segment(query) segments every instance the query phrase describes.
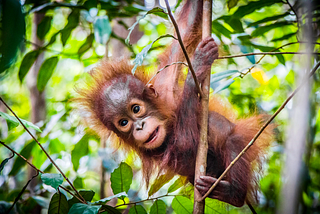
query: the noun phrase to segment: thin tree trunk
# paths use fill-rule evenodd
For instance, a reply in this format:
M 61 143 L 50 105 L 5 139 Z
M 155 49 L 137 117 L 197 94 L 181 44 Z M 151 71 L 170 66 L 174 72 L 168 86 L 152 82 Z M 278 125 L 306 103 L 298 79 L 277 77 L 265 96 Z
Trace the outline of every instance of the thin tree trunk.
M 210 83 L 210 71 L 208 71 L 208 75 L 203 84 L 202 89 L 202 93 L 203 97 L 201 99 L 202 112 L 201 119 L 200 141 L 199 143 L 196 162 L 195 177 L 195 182 L 201 175 L 206 175 L 207 159 L 208 143 L 207 139 L 208 129 L 208 105 L 209 101 Z M 212 11 L 212 0 L 204 0 L 203 5 L 203 16 L 202 37 L 203 39 L 211 35 Z M 195 187 L 194 190 L 194 203 L 193 214 L 200 214 L 204 213 L 205 200 L 201 201 L 202 196 Z
M 298 85 L 303 81 L 307 81 L 297 94 L 294 100 L 294 104 L 292 120 L 291 120 L 287 135 L 288 137 L 285 148 L 286 159 L 285 163 L 283 179 L 284 182 L 280 199 L 280 207 L 277 213 L 287 213 L 294 214 L 299 212 L 299 201 L 301 197 L 301 179 L 303 168 L 303 157 L 305 153 L 305 149 L 307 142 L 307 134 L 309 129 L 309 125 L 308 123 L 310 115 L 310 98 L 309 100 L 311 85 L 311 78 L 305 78 L 306 74 L 310 71 L 312 55 L 310 54 L 313 50 L 312 45 L 312 31 L 311 24 L 312 20 L 311 15 L 311 0 L 305 1 L 304 5 L 305 9 L 309 12 L 306 17 L 306 24 L 302 28 L 303 35 L 306 41 L 310 41 L 305 48 L 309 54 L 301 56 L 301 67 L 298 73 L 297 84 Z

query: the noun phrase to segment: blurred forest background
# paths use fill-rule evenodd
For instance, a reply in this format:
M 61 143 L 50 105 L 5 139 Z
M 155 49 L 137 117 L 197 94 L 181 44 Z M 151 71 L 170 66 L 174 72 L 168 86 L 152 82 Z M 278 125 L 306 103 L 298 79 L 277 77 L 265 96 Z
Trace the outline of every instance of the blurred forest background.
M 149 50 L 143 49 L 162 35 L 175 33 L 167 16 L 157 10 L 142 18 L 131 34 L 130 45 L 125 42 L 130 27 L 149 10 L 155 7 L 164 8 L 164 2 L 151 0 L 55 0 L 1 0 L 0 5 L 0 97 L 18 116 L 69 180 L 65 179 L 34 140 L 4 104 L 0 101 L 0 213 L 6 213 L 10 208 L 12 213 L 82 213 L 86 211 L 93 213 L 192 213 L 193 194 L 191 185 L 183 186 L 183 178 L 175 177 L 171 180 L 162 176 L 148 191 L 141 181 L 140 160 L 132 153 L 127 154 L 108 146 L 108 139 L 100 139 L 82 126 L 72 100 L 76 95 L 73 87 L 88 77 L 87 73 L 103 58 L 127 58 L 133 61 L 138 56 L 143 59 L 143 63 L 151 70 L 157 69 L 157 56 L 173 38 L 163 38 L 154 43 Z M 311 52 L 319 52 L 320 1 L 280 0 L 213 0 L 212 35 L 221 48 L 220 56 L 237 55 L 256 52 L 296 52 L 292 54 L 253 55 L 216 60 L 212 70 L 215 74 L 223 72 L 211 86 L 220 95 L 231 103 L 241 118 L 259 111 L 272 115 L 297 87 L 299 72 L 308 73 L 319 60 L 319 55 L 296 54 L 305 51 L 305 45 L 311 45 Z M 284 172 L 288 168 L 285 158 L 293 154 L 284 142 L 293 143 L 290 139 L 296 132 L 305 137 L 299 155 L 294 157 L 299 165 L 290 166 L 299 170 L 298 182 L 295 201 L 296 213 L 320 213 L 320 112 L 319 71 L 312 76 L 306 96 L 307 109 L 304 119 L 293 123 L 295 105 L 300 103 L 290 101 L 275 119 L 277 126 L 275 139 L 262 169 L 260 201 L 255 207 L 258 213 L 275 213 L 285 195 Z M 207 198 L 205 213 L 249 213 L 248 206 L 238 208 Z M 310 29 L 305 28 L 309 16 L 305 8 L 306 2 L 312 2 Z M 11 152 L 5 145 L 19 153 L 37 168 L 41 175 L 24 160 Z M 90 204 L 80 204 L 70 183 Z M 178 1 L 170 1 L 173 11 L 182 3 Z M 293 128 L 300 125 L 305 128 L 304 134 Z

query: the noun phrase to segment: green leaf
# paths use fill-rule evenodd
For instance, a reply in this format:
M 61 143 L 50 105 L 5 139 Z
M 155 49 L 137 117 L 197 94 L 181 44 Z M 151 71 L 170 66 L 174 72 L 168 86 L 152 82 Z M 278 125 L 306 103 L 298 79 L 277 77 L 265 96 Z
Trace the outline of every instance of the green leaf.
M 128 195 L 124 192 L 120 192 L 122 193 L 119 193 L 115 195 L 102 199 L 93 203 L 93 204 L 98 205 L 96 204 L 100 205 L 103 205 L 109 201 L 114 198 L 123 198 L 121 197 L 126 196 Z
M 175 212 L 181 214 L 192 214 L 193 210 L 193 204 L 191 200 L 186 197 L 182 196 L 177 196 L 173 199 L 172 203 L 172 207 Z
M 228 0 L 227 3 L 228 9 L 230 10 L 238 4 L 239 0 Z
M 106 212 L 101 213 L 104 214 L 121 214 L 121 212 L 115 208 L 111 206 L 107 205 L 102 205 L 102 207 Z
M 94 35 L 96 42 L 100 43 L 101 44 L 105 45 L 108 41 L 112 32 L 112 28 L 109 21 L 108 16 L 99 16 L 101 17 L 97 17 L 94 22 Z
M 44 208 L 48 208 L 49 206 L 49 199 L 46 198 L 41 196 L 32 196 L 32 199 L 34 199 L 38 205 L 39 205 Z
M 88 0 L 82 5 L 88 10 L 94 7 L 97 7 L 98 1 L 99 0 Z
M 226 209 L 226 205 L 225 203 L 218 200 L 209 198 L 207 197 L 205 200 L 205 214 L 218 213 L 225 213 Z
M 26 161 L 18 156 L 17 158 L 16 158 L 11 171 L 10 170 L 9 176 L 14 176 L 19 172 L 22 167 L 26 165 Z M 28 159 L 32 156 L 31 155 L 32 150 L 36 143 L 35 141 L 31 141 L 30 143 L 26 144 L 24 148 L 21 150 L 20 154 L 27 159 Z
M 83 179 L 79 177 L 76 177 L 76 178 L 73 183 L 73 185 L 74 185 L 76 189 L 80 189 L 84 188 L 83 183 Z
M 237 70 L 227 70 L 225 71 L 213 74 L 211 76 L 210 84 L 218 82 L 223 79 L 231 76 L 235 74 L 236 73 L 240 74 L 241 73 Z
M 65 195 L 61 193 L 55 193 L 52 197 L 49 205 L 48 214 L 67 214 L 69 210 L 69 207 L 67 199 Z
M 213 32 L 217 35 L 221 35 L 219 36 L 220 38 L 222 34 L 223 35 L 226 37 L 231 39 L 231 36 L 232 32 L 225 27 L 220 23 L 219 22 L 218 20 L 214 20 L 212 23 L 212 28 Z
M 282 18 L 290 14 L 291 13 L 287 12 L 286 13 L 274 16 L 267 17 L 255 22 L 249 24 L 248 27 L 249 27 L 261 24 L 262 23 L 264 23 L 272 21 L 277 21 Z
M 137 206 L 134 206 L 130 208 L 128 213 L 131 214 L 147 214 L 146 210 L 142 207 L 144 206 L 139 205 L 135 205 Z
M 252 32 L 251 36 L 254 37 L 256 37 L 262 35 L 271 30 L 279 27 L 283 27 L 288 25 L 292 25 L 292 22 L 286 21 L 280 21 L 282 22 L 277 22 L 269 25 L 263 26 L 261 26 Z
M 70 209 L 68 213 L 69 214 L 97 214 L 99 210 L 101 207 L 101 205 L 93 205 L 77 203 L 73 205 Z
M 148 192 L 148 196 L 150 196 L 157 192 L 161 187 L 167 183 L 172 179 L 174 175 L 169 173 L 170 174 L 164 174 L 158 177 L 157 178 L 151 186 Z
M 39 72 L 37 82 L 37 87 L 40 92 L 41 92 L 44 90 L 47 83 L 51 77 L 56 67 L 59 60 L 57 56 L 55 56 L 45 60 L 41 66 Z
M 67 40 L 70 36 L 73 29 L 77 27 L 79 22 L 80 10 L 76 9 L 75 9 L 69 14 L 68 18 L 68 22 L 64 29 L 61 30 L 61 41 L 63 45 L 64 47 L 65 45 Z
M 125 192 L 127 193 L 130 188 L 130 186 L 132 182 L 133 173 L 131 167 L 127 164 L 124 162 L 122 162 L 117 169 L 113 170 L 115 171 L 111 173 L 111 177 L 110 179 L 111 183 L 111 187 L 113 191 L 114 194 L 119 194 L 117 193 Z
M 34 63 L 38 56 L 38 55 L 42 52 L 38 50 L 34 50 L 26 54 L 23 59 L 20 66 L 18 75 L 19 77 L 20 82 L 22 83 L 23 80 L 26 75 L 30 69 L 31 67 Z
M 151 43 L 144 47 L 142 51 L 138 54 L 137 55 L 133 62 L 134 66 L 131 72 L 134 76 L 136 68 L 141 65 L 142 65 L 144 59 L 147 55 L 148 52 L 152 46 L 155 42 L 162 38 L 170 37 L 175 39 L 176 38 L 172 35 L 168 34 L 164 35 L 163 35 L 159 37 Z
M 3 169 L 6 163 L 7 165 L 8 161 L 14 157 L 14 152 L 13 155 L 10 157 L 3 160 L 0 165 L 0 174 Z
M 287 34 L 279 38 L 272 39 L 271 42 L 275 42 L 280 41 L 287 40 L 293 36 L 297 35 L 297 32 L 295 32 L 293 33 Z
M 150 209 L 150 214 L 166 214 L 166 205 L 163 201 L 158 199 L 159 200 L 156 200 L 153 204 Z
M 18 126 L 19 126 L 20 123 L 19 122 L 15 117 L 7 114 L 3 112 L 0 112 L 0 117 L 4 118 L 7 122 L 8 128 L 10 130 Z
M 77 171 L 79 167 L 79 162 L 81 158 L 82 157 L 88 154 L 89 150 L 88 145 L 89 137 L 86 135 L 84 135 L 81 139 L 75 146 L 71 153 L 71 158 L 73 165 L 75 171 Z
M 56 40 L 57 35 L 61 33 L 61 31 L 59 31 L 54 34 L 53 35 L 50 39 L 49 43 L 45 46 L 46 48 L 54 43 Z
M 150 10 L 140 18 L 128 29 L 129 31 L 128 35 L 125 41 L 127 43 L 125 44 L 130 44 L 130 38 L 131 34 L 135 27 L 139 22 L 139 21 L 143 19 L 149 14 L 154 14 L 158 15 L 162 14 L 166 14 L 162 8 L 156 7 Z
M 231 15 L 224 15 L 226 16 L 221 16 L 221 17 L 217 19 L 219 20 L 223 20 L 232 27 L 234 31 L 239 33 L 243 33 L 244 31 L 242 24 L 243 23 L 239 20 L 241 19 L 235 18 Z
M 41 180 L 42 180 L 44 184 L 48 185 L 56 189 L 57 190 L 58 186 L 62 184 L 64 179 L 62 175 L 61 174 L 45 173 L 46 174 L 41 174 Z
M 275 3 L 282 3 L 282 0 L 261 0 L 259 1 L 250 1 L 247 5 L 241 6 L 237 9 L 233 15 L 234 18 L 241 18 L 253 12 L 258 9 L 265 7 L 270 6 Z
M 85 42 L 78 50 L 78 55 L 80 56 L 90 49 L 92 46 L 93 41 L 94 37 L 94 34 L 90 34 L 87 38 Z
M 95 194 L 95 192 L 91 190 L 81 190 L 80 189 L 79 194 L 86 200 L 84 201 L 91 202 Z M 72 198 L 68 200 L 69 207 L 72 207 L 74 204 L 79 203 L 81 202 L 75 197 L 72 197 Z
M 22 43 L 24 39 L 25 31 L 25 22 L 20 1 L 2 0 L 0 4 L 1 4 L 1 8 L 0 15 L 1 16 L 0 23 L 1 28 L 0 29 L 0 70 L 0 74 L 10 67 L 14 63 L 18 49 L 22 47 Z
M 49 31 L 51 27 L 51 22 L 53 18 L 52 16 L 45 16 L 41 21 L 37 28 L 37 37 L 41 40 L 43 40 L 45 36 Z
M 31 128 L 39 132 L 42 132 L 39 127 L 28 121 L 24 120 L 20 118 L 21 122 L 25 125 L 26 128 Z
M 180 176 L 168 189 L 167 193 L 171 193 L 175 191 L 186 184 L 186 177 L 184 177 Z
M 222 82 L 219 86 L 214 89 L 214 94 L 215 94 L 229 87 L 234 81 L 234 79 L 229 79 L 229 80 Z

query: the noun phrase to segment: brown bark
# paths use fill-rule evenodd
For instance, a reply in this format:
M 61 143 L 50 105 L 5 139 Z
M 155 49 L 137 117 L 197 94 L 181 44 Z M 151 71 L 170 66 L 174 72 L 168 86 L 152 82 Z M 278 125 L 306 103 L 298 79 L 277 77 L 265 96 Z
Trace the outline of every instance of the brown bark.
M 207 139 L 208 127 L 208 108 L 210 88 L 210 71 L 208 71 L 208 75 L 203 84 L 202 89 L 201 105 L 202 107 L 201 123 L 200 138 L 197 155 L 195 173 L 195 182 L 201 175 L 206 175 L 207 159 L 208 143 Z M 203 16 L 202 37 L 203 39 L 211 35 L 212 11 L 212 0 L 204 0 L 203 5 Z M 200 214 L 204 213 L 205 200 L 201 200 L 202 196 L 195 187 L 194 190 L 194 203 L 193 214 Z

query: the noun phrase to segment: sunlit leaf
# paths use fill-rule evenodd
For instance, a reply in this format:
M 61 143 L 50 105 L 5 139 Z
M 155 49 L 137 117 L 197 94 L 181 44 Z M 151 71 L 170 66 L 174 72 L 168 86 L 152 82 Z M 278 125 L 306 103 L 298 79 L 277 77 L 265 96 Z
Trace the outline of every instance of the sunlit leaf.
M 136 205 L 130 208 L 128 213 L 131 214 L 147 214 L 146 210 L 142 207 L 144 206 L 138 205 Z
M 22 41 L 23 43 L 25 32 L 25 22 L 20 1 L 4 0 L 0 4 L 1 4 L 0 13 L 1 17 L 0 22 L 1 20 L 0 26 L 1 24 L 0 32 L 1 30 L 0 37 L 0 74 L 11 66 L 15 60 L 17 51 L 21 46 Z
M 175 39 L 176 38 L 172 35 L 168 34 L 164 35 L 163 35 L 159 37 L 151 43 L 144 47 L 142 51 L 138 54 L 137 55 L 133 62 L 134 66 L 131 72 L 134 76 L 137 67 L 141 65 L 142 65 L 144 59 L 147 55 L 148 52 L 154 43 L 160 39 L 168 37 L 170 37 Z
M 115 171 L 111 173 L 111 177 L 110 179 L 111 183 L 111 187 L 113 191 L 114 194 L 117 194 L 123 192 L 128 192 L 129 189 L 132 182 L 133 174 L 132 170 L 130 166 L 124 162 L 122 162 L 117 169 L 113 170 Z
M 268 6 L 269 6 L 275 3 L 282 3 L 282 0 L 260 0 L 258 1 L 251 1 L 246 5 L 240 6 L 233 15 L 235 19 L 236 18 L 241 18 L 253 12 L 258 9 Z
M 124 192 L 120 192 L 122 193 L 119 193 L 115 195 L 102 199 L 93 203 L 94 204 L 101 204 L 101 205 L 106 203 L 112 199 L 115 198 L 123 198 L 121 197 L 126 196 L 128 195 Z
M 52 16 L 45 16 L 41 21 L 37 28 L 37 37 L 41 40 L 43 40 L 45 36 L 49 31 L 51 27 L 51 22 L 53 18 Z
M 1 173 L 6 163 L 7 165 L 8 161 L 14 157 L 14 152 L 13 155 L 10 157 L 3 160 L 0 165 L 0 173 Z
M 97 42 L 104 45 L 107 43 L 110 37 L 112 30 L 112 28 L 110 24 L 108 16 L 100 16 L 96 18 L 94 22 L 94 35 L 96 42 Z
M 74 185 L 76 189 L 80 189 L 84 188 L 83 183 L 83 179 L 79 177 L 76 177 L 76 178 L 73 183 L 73 185 Z
M 60 174 L 44 173 L 46 174 L 41 174 L 41 180 L 42 180 L 44 184 L 48 185 L 56 189 L 62 184 L 64 179 L 62 175 Z
M 84 135 L 81 140 L 77 143 L 71 153 L 71 162 L 72 160 L 74 170 L 77 171 L 79 167 L 79 162 L 81 158 L 82 157 L 88 154 L 89 150 L 88 145 L 88 141 L 89 139 L 87 135 Z
M 221 34 L 228 38 L 232 38 L 231 37 L 232 32 L 225 27 L 220 23 L 219 22 L 218 20 L 214 20 L 212 23 L 212 28 L 213 32 L 217 35 L 221 35 Z
M 98 213 L 100 208 L 101 208 L 101 205 L 93 205 L 87 204 L 77 203 L 73 205 L 72 206 L 69 211 L 68 214 L 96 214 Z
M 220 200 L 212 199 L 207 197 L 205 200 L 205 212 L 204 212 L 205 214 L 218 213 L 216 214 L 221 213 L 225 213 L 225 212 L 227 208 L 224 202 L 218 201 Z
M 35 50 L 26 54 L 23 59 L 20 66 L 18 76 L 19 74 L 19 79 L 21 83 L 33 64 L 35 64 L 34 63 L 38 56 L 41 52 L 39 50 Z
M 69 210 L 69 207 L 67 199 L 65 195 L 61 193 L 55 193 L 52 197 L 49 205 L 48 214 L 67 214 Z
M 187 178 L 187 177 L 180 176 L 168 189 L 167 193 L 171 193 L 175 191 L 186 184 Z
M 90 34 L 87 38 L 85 42 L 78 50 L 78 55 L 80 56 L 90 49 L 92 46 L 93 41 L 94 37 L 94 34 Z
M 41 66 L 38 74 L 37 85 L 38 90 L 41 92 L 44 90 L 47 83 L 51 77 L 56 67 L 59 60 L 57 56 L 55 56 L 45 60 Z
M 237 70 L 227 70 L 222 72 L 216 73 L 211 75 L 210 84 L 218 82 L 223 79 L 231 76 L 237 73 L 239 74 L 241 73 Z
M 272 39 L 271 42 L 275 42 L 280 41 L 287 40 L 292 37 L 298 34 L 296 32 L 294 33 L 287 34 L 279 38 Z
M 153 204 L 150 209 L 150 214 L 166 214 L 166 205 L 163 201 L 158 199 L 159 200 L 156 200 Z
M 229 79 L 229 80 L 222 82 L 219 86 L 214 89 L 214 93 L 217 93 L 229 87 L 234 81 L 234 79 Z
M 86 200 L 84 201 L 91 202 L 95 194 L 95 192 L 91 190 L 81 190 L 80 189 L 79 194 Z M 79 203 L 81 202 L 75 197 L 72 197 L 72 198 L 68 200 L 69 207 L 72 207 L 74 204 Z
M 13 116 L 7 114 L 3 112 L 0 112 L 0 117 L 4 118 L 7 122 L 8 128 L 10 130 L 18 126 L 19 126 L 19 121 Z
M 264 71 L 262 69 L 255 67 L 251 70 L 251 74 L 253 78 L 257 80 L 260 84 L 264 85 L 268 83 L 268 78 Z
M 173 199 L 172 203 L 172 207 L 175 212 L 181 214 L 192 214 L 193 210 L 193 204 L 191 200 L 186 197 L 182 196 L 177 196 Z
M 20 170 L 22 168 L 26 165 L 26 161 L 19 157 L 18 156 L 15 160 L 15 161 L 9 174 L 11 176 L 15 176 Z M 31 157 L 31 153 L 33 148 L 36 144 L 36 142 L 34 141 L 29 142 L 31 143 L 26 144 L 22 150 L 21 150 L 20 154 L 27 159 L 29 159 Z
M 229 27 L 232 27 L 234 31 L 239 33 L 243 33 L 244 31 L 242 24 L 242 23 L 239 18 L 234 18 L 234 16 L 230 15 L 224 15 L 226 16 L 221 16 L 221 17 L 217 19 L 222 20 L 223 20 L 229 25 L 231 26 Z
M 130 38 L 131 34 L 135 27 L 139 22 L 139 21 L 143 19 L 149 14 L 158 14 L 156 15 L 162 14 L 166 14 L 162 8 L 156 7 L 150 10 L 140 18 L 128 29 L 129 31 L 128 35 L 125 41 L 127 43 L 125 44 L 130 44 Z
M 227 3 L 228 8 L 229 10 L 236 6 L 238 4 L 239 0 L 228 0 Z
M 249 27 L 261 24 L 261 23 L 265 23 L 271 21 L 277 21 L 282 18 L 290 14 L 291 13 L 287 12 L 286 13 L 274 16 L 275 15 L 267 17 L 255 22 L 250 23 L 248 26 Z
M 161 187 L 167 183 L 172 179 L 174 175 L 169 173 L 165 173 L 167 174 L 164 174 L 158 177 L 151 186 L 148 192 L 148 196 L 150 196 L 157 192 Z
M 68 22 L 64 29 L 61 30 L 61 41 L 63 45 L 64 47 L 65 45 L 67 40 L 70 36 L 73 29 L 77 27 L 79 22 L 80 11 L 76 9 L 75 9 L 69 14 L 68 18 Z
M 263 26 L 261 26 L 257 28 L 252 32 L 251 36 L 254 37 L 260 36 L 271 30 L 279 27 L 283 27 L 289 25 L 293 24 L 292 23 L 288 21 L 280 21 L 282 22 L 277 22 L 269 25 Z

